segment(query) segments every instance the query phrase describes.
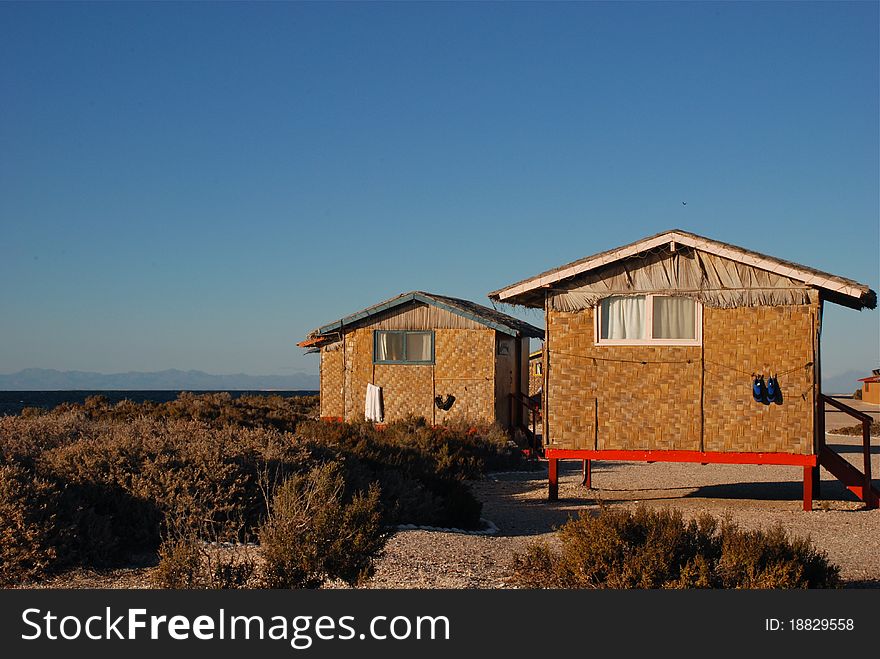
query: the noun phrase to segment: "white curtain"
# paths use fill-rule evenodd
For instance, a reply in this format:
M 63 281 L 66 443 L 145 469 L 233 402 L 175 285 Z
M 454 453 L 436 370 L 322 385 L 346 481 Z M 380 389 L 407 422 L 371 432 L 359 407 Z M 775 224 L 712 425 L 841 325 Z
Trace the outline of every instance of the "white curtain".
M 430 333 L 408 333 L 406 340 L 406 357 L 407 361 L 431 361 L 431 339 L 432 337 Z
M 696 326 L 696 303 L 689 298 L 660 296 L 654 296 L 653 301 L 653 338 L 662 339 L 694 339 Z
M 401 333 L 387 332 L 380 332 L 377 347 L 378 352 L 377 361 L 401 361 L 404 359 L 403 350 L 403 336 Z
M 645 313 L 645 296 L 615 296 L 603 299 L 601 305 L 601 339 L 644 339 Z

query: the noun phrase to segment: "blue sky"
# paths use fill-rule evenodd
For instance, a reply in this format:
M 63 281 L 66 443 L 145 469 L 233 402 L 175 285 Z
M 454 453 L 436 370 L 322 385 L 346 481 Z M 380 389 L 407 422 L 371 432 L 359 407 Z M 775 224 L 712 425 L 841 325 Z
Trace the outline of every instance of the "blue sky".
M 485 301 L 486 292 L 557 265 L 676 226 L 878 286 L 880 282 L 880 172 L 878 168 L 878 3 L 863 3 L 303 4 L 0 4 L 0 270 L 4 312 L 0 317 L 0 373 L 27 367 L 113 371 L 175 368 L 259 374 L 317 370 L 317 360 L 294 346 L 309 329 L 406 290 L 419 289 Z M 828 306 L 823 347 L 825 375 L 879 365 L 880 314 Z

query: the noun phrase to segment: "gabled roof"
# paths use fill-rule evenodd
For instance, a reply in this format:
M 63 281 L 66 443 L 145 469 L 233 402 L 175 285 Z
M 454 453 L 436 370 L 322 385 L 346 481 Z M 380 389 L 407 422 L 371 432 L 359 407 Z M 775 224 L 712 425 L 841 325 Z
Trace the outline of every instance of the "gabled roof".
M 297 344 L 301 347 L 312 347 L 324 342 L 331 336 L 342 330 L 367 321 L 378 314 L 412 303 L 421 303 L 440 308 L 473 321 L 500 332 L 516 337 L 544 338 L 544 331 L 537 327 L 491 308 L 466 300 L 418 291 L 405 293 L 320 327 L 309 334 L 307 339 Z
M 671 243 L 683 245 L 741 263 L 784 276 L 823 291 L 830 301 L 857 309 L 876 307 L 876 293 L 864 284 L 812 268 L 704 237 L 678 229 L 674 229 L 610 250 L 593 255 L 547 271 L 490 293 L 488 297 L 494 301 L 529 306 L 541 306 L 543 302 L 543 289 L 550 288 L 556 283 Z

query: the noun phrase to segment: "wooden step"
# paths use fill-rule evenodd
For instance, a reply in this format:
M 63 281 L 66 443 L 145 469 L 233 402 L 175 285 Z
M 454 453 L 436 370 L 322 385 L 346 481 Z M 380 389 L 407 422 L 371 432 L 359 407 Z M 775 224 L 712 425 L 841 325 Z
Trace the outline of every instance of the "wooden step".
M 869 508 L 876 508 L 880 499 L 880 491 L 870 483 L 866 483 L 865 475 L 845 459 L 825 445 L 819 452 L 819 464 L 826 469 L 839 480 L 860 499 L 866 503 Z

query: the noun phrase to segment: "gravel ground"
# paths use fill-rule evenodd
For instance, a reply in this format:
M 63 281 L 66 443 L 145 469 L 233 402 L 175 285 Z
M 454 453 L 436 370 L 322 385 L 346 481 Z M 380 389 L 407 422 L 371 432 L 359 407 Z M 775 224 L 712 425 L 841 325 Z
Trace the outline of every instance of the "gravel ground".
M 880 530 L 880 510 L 869 511 L 823 468 L 821 491 L 810 514 L 802 510 L 802 471 L 799 467 L 665 463 L 594 462 L 591 491 L 581 486 L 580 462 L 560 462 L 559 502 L 548 502 L 546 465 L 540 471 L 493 474 L 472 485 L 484 505 L 483 515 L 500 529 L 496 536 L 471 536 L 433 531 L 400 531 L 392 538 L 369 586 L 377 588 L 496 588 L 508 586 L 514 554 L 523 551 L 534 539 L 553 539 L 553 529 L 581 511 L 597 512 L 601 504 L 634 508 L 641 503 L 655 507 L 674 507 L 691 517 L 706 511 L 717 516 L 727 515 L 744 528 L 765 528 L 778 522 L 793 535 L 808 536 L 842 568 L 842 577 L 851 587 L 880 587 L 880 552 L 876 551 Z M 853 418 L 830 408 L 826 415 L 827 443 L 861 469 L 861 438 L 834 435 L 832 430 L 854 424 Z M 846 403 L 880 418 L 880 406 L 846 399 Z M 873 441 L 872 474 L 880 477 L 880 442 Z
M 553 541 L 553 530 L 578 512 L 598 512 L 600 505 L 635 507 L 641 503 L 654 507 L 675 507 L 690 517 L 706 511 L 717 516 L 727 515 L 745 528 L 767 527 L 778 522 L 790 533 L 809 537 L 843 569 L 841 575 L 849 587 L 880 587 L 880 552 L 876 551 L 880 530 L 880 510 L 869 511 L 824 469 L 820 494 L 811 513 L 802 512 L 802 469 L 795 467 L 608 462 L 593 463 L 592 491 L 581 486 L 580 462 L 561 462 L 559 501 L 549 502 L 546 495 L 547 476 L 545 463 L 533 472 L 509 472 L 490 475 L 471 484 L 484 505 L 483 515 L 500 529 L 493 535 L 473 535 L 440 531 L 402 530 L 392 536 L 367 588 L 508 588 L 514 553 L 523 552 L 530 542 L 541 538 Z M 140 565 L 101 573 L 79 569 L 42 582 L 37 587 L 60 588 L 148 588 L 152 557 L 141 557 Z M 852 418 L 840 413 L 826 413 L 827 443 L 859 467 L 862 459 L 860 438 L 834 435 L 832 430 L 852 424 Z M 875 477 L 880 476 L 880 441 L 873 442 L 872 470 Z M 855 401 L 860 408 L 880 417 L 880 407 Z

